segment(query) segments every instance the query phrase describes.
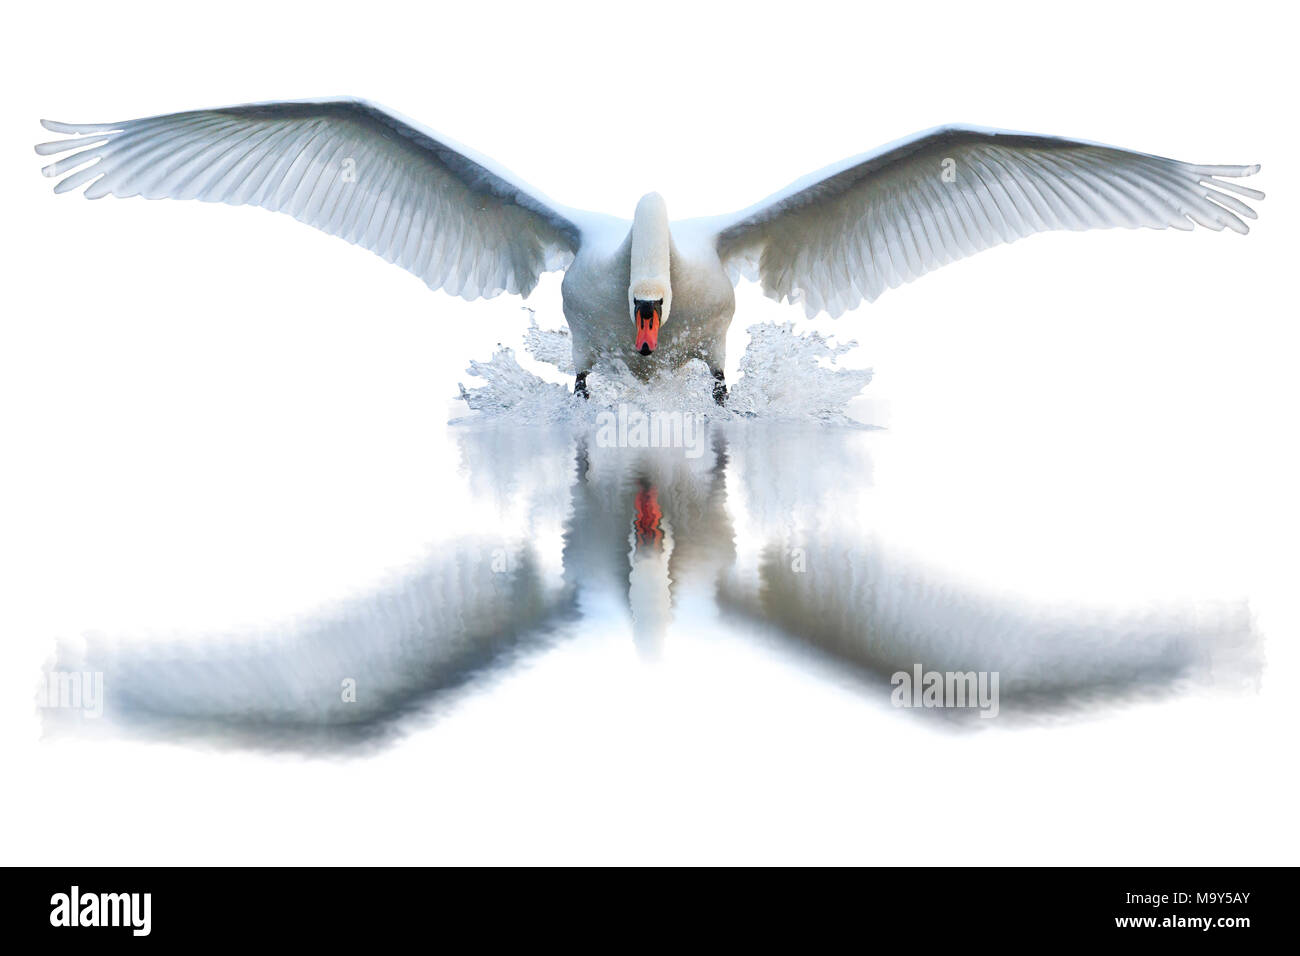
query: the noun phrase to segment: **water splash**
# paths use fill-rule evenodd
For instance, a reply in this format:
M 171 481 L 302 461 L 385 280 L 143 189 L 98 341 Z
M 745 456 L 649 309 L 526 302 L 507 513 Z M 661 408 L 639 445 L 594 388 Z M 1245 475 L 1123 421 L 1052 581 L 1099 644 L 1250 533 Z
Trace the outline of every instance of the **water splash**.
M 835 364 L 839 357 L 852 351 L 858 345 L 854 339 L 838 345 L 814 330 L 804 335 L 796 334 L 793 323 L 769 324 L 750 326 L 750 342 L 740 362 L 740 378 L 730 396 L 731 407 L 766 420 L 815 422 L 825 424 L 845 424 L 851 422 L 844 409 L 872 379 L 872 369 L 838 369 Z
M 617 358 L 597 365 L 588 376 L 589 401 L 577 397 L 565 386 L 549 382 L 521 366 L 512 348 L 500 347 L 488 361 L 472 361 L 467 371 L 486 384 L 468 388 L 460 384 L 460 395 L 474 414 L 456 423 L 507 421 L 514 424 L 592 424 L 600 412 L 623 404 L 647 412 L 684 412 L 712 422 L 758 419 L 763 421 L 834 425 L 856 425 L 846 412 L 847 406 L 871 380 L 872 370 L 836 368 L 838 358 L 856 348 L 856 341 L 836 344 L 816 331 L 798 334 L 793 323 L 764 324 L 749 327 L 750 340 L 739 366 L 741 378 L 732 386 L 727 405 L 721 408 L 712 399 L 713 377 L 705 362 L 695 359 L 676 369 L 666 368 L 644 382 Z M 539 329 L 534 319 L 524 337 L 524 348 L 532 357 L 566 375 L 573 375 L 569 331 Z

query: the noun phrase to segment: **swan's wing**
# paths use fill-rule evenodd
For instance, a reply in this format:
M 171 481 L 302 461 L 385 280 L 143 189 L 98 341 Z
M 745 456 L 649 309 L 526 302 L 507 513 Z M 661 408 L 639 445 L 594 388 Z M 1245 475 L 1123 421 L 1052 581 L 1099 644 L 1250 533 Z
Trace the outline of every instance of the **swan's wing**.
M 1255 212 L 1231 193 L 1258 200 L 1264 193 L 1224 180 L 1254 174 L 1260 167 L 1196 165 L 1087 142 L 969 127 L 940 127 L 807 177 L 755 206 L 730 216 L 700 221 L 697 227 L 712 231 L 720 258 L 733 274 L 757 279 L 771 298 L 804 303 L 809 317 L 823 310 L 835 316 L 938 267 L 993 246 L 1049 229 L 1085 229 L 1117 226 L 1192 229 L 1195 223 L 1217 230 L 1249 231 L 1240 217 L 1256 218 Z
M 35 147 L 42 155 L 78 151 L 44 168 L 45 176 L 65 176 L 54 189 L 62 193 L 86 185 L 87 199 L 105 196 L 188 199 L 254 205 L 288 213 L 299 220 L 364 247 L 414 273 L 430 286 L 471 300 L 507 292 L 528 295 L 543 272 L 567 267 L 582 240 L 572 216 L 485 160 L 377 106 L 355 99 L 258 104 L 173 114 L 110 124 L 79 125 L 41 121 L 51 131 L 78 135 Z

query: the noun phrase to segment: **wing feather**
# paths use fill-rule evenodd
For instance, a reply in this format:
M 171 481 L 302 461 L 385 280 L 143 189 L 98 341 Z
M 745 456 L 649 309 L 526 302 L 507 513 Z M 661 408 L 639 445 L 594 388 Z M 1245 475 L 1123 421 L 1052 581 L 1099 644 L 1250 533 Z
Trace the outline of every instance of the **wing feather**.
M 702 223 L 713 232 L 719 256 L 734 276 L 753 273 L 770 297 L 802 303 L 810 316 L 824 310 L 835 315 L 954 260 L 1040 231 L 1122 227 L 1231 229 L 1244 234 L 1256 213 L 1243 199 L 1262 200 L 1263 193 L 1229 180 L 1255 174 L 1259 167 L 1195 165 L 1093 143 L 969 127 L 943 127 L 813 176 L 738 214 Z
M 105 196 L 185 199 L 257 206 L 280 212 L 366 248 L 420 277 L 431 287 L 472 299 L 507 292 L 528 295 L 543 272 L 566 267 L 581 244 L 582 232 L 572 211 L 559 207 L 480 158 L 379 107 L 357 100 L 327 100 L 261 104 L 174 114 L 110 124 L 73 124 L 43 121 L 45 128 L 70 137 L 36 146 L 38 155 L 71 154 L 44 167 L 44 174 L 58 179 L 57 194 L 84 187 L 87 199 Z

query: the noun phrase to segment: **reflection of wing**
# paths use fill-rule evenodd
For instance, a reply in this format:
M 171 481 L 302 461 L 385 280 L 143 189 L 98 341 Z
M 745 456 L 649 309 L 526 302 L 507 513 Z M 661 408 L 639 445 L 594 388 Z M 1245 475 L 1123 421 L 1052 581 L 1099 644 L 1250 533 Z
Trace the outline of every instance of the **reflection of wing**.
M 84 195 L 184 199 L 254 205 L 287 213 L 308 224 L 362 246 L 415 274 L 429 285 L 469 299 L 494 296 L 503 291 L 528 295 L 543 272 L 565 267 L 581 244 L 580 213 L 560 208 L 491 163 L 375 105 L 354 99 L 257 104 L 166 115 L 117 123 L 84 125 L 44 122 L 54 132 L 83 135 L 37 146 L 39 154 L 79 151 L 44 168 L 47 176 L 64 176 L 55 192 L 68 191 L 90 183 Z
M 1224 180 L 1253 174 L 1260 167 L 1197 165 L 1098 144 L 1008 131 L 952 126 L 928 131 L 815 174 L 739 213 L 691 223 L 690 229 L 710 232 L 725 266 L 759 280 L 768 296 L 804 304 L 809 317 L 823 310 L 835 316 L 938 267 L 1000 244 L 1042 231 L 1117 227 L 1192 228 L 1194 223 L 1216 230 L 1248 231 L 1241 217 L 1255 219 L 1256 213 L 1232 193 L 1259 200 L 1264 193 Z
M 1258 640 L 1245 604 L 1167 607 L 1157 612 L 1041 606 L 982 593 L 890 552 L 869 529 L 841 525 L 838 514 L 870 515 L 870 506 L 858 494 L 873 483 L 872 432 L 781 430 L 737 434 L 729 447 L 744 493 L 737 499 L 758 539 L 741 562 L 718 578 L 717 600 L 724 607 L 855 670 L 886 679 L 918 664 L 937 671 L 998 671 L 1003 704 L 1013 709 L 1141 689 L 1157 691 L 1180 679 L 1254 677 L 1259 672 Z M 817 468 L 788 468 L 789 461 L 816 461 Z
M 719 583 L 719 602 L 840 661 L 885 678 L 920 664 L 928 671 L 999 672 L 1003 707 L 1052 705 L 1078 697 L 1157 689 L 1179 679 L 1249 679 L 1259 672 L 1258 643 L 1247 605 L 1239 604 L 1170 608 L 1161 612 L 1102 613 L 1074 608 L 1041 608 L 977 593 L 917 566 L 910 566 L 882 552 L 869 536 L 859 539 L 832 533 L 799 536 L 805 560 L 792 561 L 790 550 L 774 540 L 765 547 L 755 578 L 729 573 Z
M 186 731 L 217 735 L 269 747 L 338 746 L 380 738 L 399 717 L 425 706 L 440 692 L 536 643 L 572 605 L 568 588 L 544 585 L 529 547 L 507 552 L 499 539 L 453 541 L 439 548 L 439 556 L 398 586 L 349 604 L 335 613 L 263 635 L 180 645 L 113 646 L 94 642 L 80 652 L 61 648 L 59 669 L 104 673 L 106 717 L 130 723 L 136 730 Z M 345 700 L 345 681 L 354 681 L 355 700 Z M 58 719 L 60 711 L 48 710 L 49 719 Z

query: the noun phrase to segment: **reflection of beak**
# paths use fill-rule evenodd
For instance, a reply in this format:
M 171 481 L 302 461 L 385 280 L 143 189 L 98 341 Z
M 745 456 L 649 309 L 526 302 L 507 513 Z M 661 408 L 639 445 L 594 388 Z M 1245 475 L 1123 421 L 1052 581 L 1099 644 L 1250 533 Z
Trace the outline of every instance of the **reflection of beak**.
M 657 339 L 660 323 L 660 308 L 652 303 L 642 302 L 637 304 L 636 324 L 637 330 L 635 345 L 635 350 L 644 356 L 650 355 L 657 346 Z
M 652 485 L 642 487 L 635 497 L 634 523 L 637 550 L 648 546 L 658 550 L 662 549 L 664 535 L 661 523 L 664 516 L 657 500 L 657 488 Z

